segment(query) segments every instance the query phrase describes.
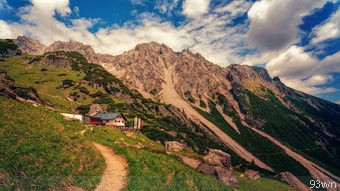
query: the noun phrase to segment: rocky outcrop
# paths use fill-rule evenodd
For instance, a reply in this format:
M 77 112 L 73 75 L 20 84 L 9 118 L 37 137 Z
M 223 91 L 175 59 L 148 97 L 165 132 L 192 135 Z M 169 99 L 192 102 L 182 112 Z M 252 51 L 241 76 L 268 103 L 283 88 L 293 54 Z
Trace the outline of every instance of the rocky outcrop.
M 14 44 L 13 40 L 7 39 L 4 40 L 0 39 L 0 59 L 1 57 L 6 58 L 8 57 L 20 55 L 22 53 L 18 46 Z
M 250 180 L 256 180 L 260 178 L 261 177 L 259 172 L 257 171 L 251 170 L 247 170 L 246 169 L 245 174 Z
M 208 149 L 208 151 L 207 155 L 204 156 L 203 159 L 206 163 L 217 166 L 225 167 L 230 168 L 232 168 L 231 162 L 231 158 L 230 154 L 229 154 L 217 149 Z
M 90 109 L 87 114 L 90 116 L 92 116 L 96 114 L 97 113 L 101 113 L 106 111 L 106 109 L 103 105 L 97 104 L 92 104 L 90 107 Z
M 19 36 L 15 39 L 13 39 L 14 43 L 19 47 L 22 52 L 33 55 L 39 55 L 43 54 L 45 49 L 46 49 L 46 46 L 42 44 L 38 41 L 29 37 L 23 36 Z
M 201 159 L 196 158 L 192 158 L 185 156 L 180 156 L 183 162 L 192 168 L 202 173 L 208 174 L 212 175 L 227 185 L 236 188 L 238 187 L 238 185 L 236 177 L 231 169 L 231 161 L 230 163 L 231 158 L 229 154 L 219 150 L 214 149 L 210 149 L 207 155 L 206 155 Z
M 93 63 L 109 62 L 111 60 L 112 56 L 110 55 L 104 55 L 102 54 L 100 55 L 95 52 L 92 47 L 79 42 L 73 41 L 64 42 L 60 41 L 56 41 L 47 47 L 44 51 L 45 52 L 64 51 L 74 51 L 78 52 L 84 56 L 87 60 L 88 62 Z
M 185 144 L 181 143 L 177 141 L 165 141 L 164 144 L 167 149 L 175 151 L 189 150 L 190 148 Z
M 45 103 L 40 99 L 40 98 L 37 92 L 34 88 L 26 88 L 20 87 L 15 84 L 14 80 L 10 78 L 5 70 L 0 69 L 0 96 L 2 96 L 21 101 L 26 101 L 36 105 Z
M 281 174 L 280 172 L 281 180 L 285 182 L 296 189 L 300 191 L 312 191 L 312 189 L 311 189 L 304 184 L 297 178 L 291 173 L 289 172 L 282 172 Z
M 197 169 L 200 165 L 202 162 L 198 159 L 196 159 L 184 156 L 181 156 L 182 161 L 189 166 L 194 169 Z
M 46 54 L 37 57 L 32 60 L 31 60 L 29 64 L 42 65 L 49 68 L 56 68 L 54 67 L 61 68 L 70 68 L 72 64 L 72 61 L 69 56 L 65 55 L 65 53 L 61 52 L 50 52 L 48 53 L 44 53 Z
M 238 186 L 237 179 L 235 175 L 234 175 L 232 171 L 228 170 L 228 169 L 217 166 L 216 168 L 215 166 L 215 171 L 216 175 L 215 175 L 217 178 L 218 179 L 227 185 L 231 186 L 235 188 L 239 187 Z

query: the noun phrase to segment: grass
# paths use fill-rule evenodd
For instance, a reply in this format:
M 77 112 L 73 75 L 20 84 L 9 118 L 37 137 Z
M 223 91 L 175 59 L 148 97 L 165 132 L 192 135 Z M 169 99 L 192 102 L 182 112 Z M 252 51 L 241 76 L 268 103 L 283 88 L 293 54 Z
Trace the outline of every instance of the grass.
M 308 176 L 309 172 L 299 163 L 287 155 L 284 150 L 279 147 L 270 141 L 264 138 L 260 135 L 245 127 L 238 121 L 236 123 L 239 129 L 240 134 L 236 133 L 232 127 L 228 124 L 217 110 L 214 105 L 210 103 L 211 113 L 207 113 L 202 110 L 197 109 L 199 113 L 213 123 L 223 131 L 230 136 L 261 160 L 263 161 L 275 170 L 279 172 L 286 171 L 294 172 L 297 176 Z
M 135 137 L 128 136 L 121 132 L 112 128 L 99 126 L 95 128 L 94 132 L 87 131 L 84 136 L 89 139 L 110 147 L 114 149 L 116 153 L 123 155 L 129 163 L 129 172 L 128 179 L 129 181 L 125 190 L 234 190 L 231 188 L 226 186 L 211 176 L 202 174 L 193 170 L 184 164 L 176 157 L 173 157 L 159 152 L 166 149 L 160 144 L 150 140 L 142 134 L 136 134 Z M 290 187 L 276 180 L 266 178 L 262 178 L 256 181 L 252 181 L 247 178 L 242 178 L 238 177 L 239 185 L 239 190 L 244 191 L 274 191 L 278 190 L 282 191 L 295 190 Z M 119 144 L 122 140 L 130 145 L 146 145 L 153 150 L 157 153 L 142 149 L 141 150 L 125 147 Z M 188 152 L 180 153 L 190 157 L 202 157 L 198 155 Z M 237 175 L 241 174 L 236 172 Z
M 229 190 L 230 188 L 218 181 L 214 177 L 196 172 L 180 162 L 177 158 L 160 153 L 130 148 L 119 145 L 122 140 L 130 145 L 144 145 L 150 147 L 155 151 L 162 151 L 166 150 L 162 145 L 149 139 L 165 141 L 170 140 L 183 140 L 193 148 L 197 148 L 197 152 L 202 154 L 205 148 L 217 148 L 232 153 L 233 160 L 243 163 L 245 162 L 230 151 L 219 142 L 215 140 L 195 124 L 186 124 L 174 117 L 163 117 L 156 113 L 160 104 L 140 97 L 140 95 L 132 93 L 119 81 L 100 67 L 96 65 L 92 66 L 76 53 L 69 53 L 61 52 L 57 54 L 68 54 L 76 64 L 70 68 L 49 68 L 45 69 L 43 65 L 26 64 L 27 60 L 37 58 L 33 56 L 20 56 L 8 58 L 0 62 L 0 68 L 4 68 L 19 86 L 36 88 L 42 98 L 51 102 L 56 110 L 69 112 L 74 111 L 80 105 L 92 104 L 95 100 L 102 102 L 112 102 L 110 110 L 123 112 L 130 120 L 137 116 L 143 118 L 144 122 L 143 134 L 138 134 L 133 137 L 106 127 L 96 127 L 94 132 L 85 132 L 85 139 L 74 134 L 84 128 L 82 124 L 66 122 L 57 114 L 41 108 L 34 108 L 28 105 L 4 99 L 4 106 L 1 115 L 0 131 L 3 139 L 2 146 L 1 159 L 1 173 L 9 179 L 6 189 L 29 189 L 45 190 L 51 188 L 59 190 L 66 185 L 79 186 L 88 190 L 93 189 L 98 181 L 103 169 L 103 160 L 92 147 L 87 140 L 95 141 L 113 148 L 127 159 L 129 163 L 129 182 L 126 190 L 133 190 L 137 188 L 141 190 L 196 190 Z M 85 87 L 88 91 L 85 98 L 78 102 L 69 102 L 64 98 L 75 92 L 80 93 Z M 134 106 L 125 103 L 109 92 L 120 90 L 122 94 L 133 97 Z M 60 88 L 64 80 L 71 80 L 78 84 L 82 81 L 80 88 L 75 85 L 68 88 Z M 192 157 L 202 157 L 198 154 L 188 151 L 179 153 Z M 177 137 L 172 137 L 160 129 L 176 131 Z M 104 92 L 105 97 L 90 97 L 98 91 Z M 118 84 L 118 90 L 112 84 Z M 36 165 L 35 161 L 42 161 Z M 13 109 L 18 107 L 20 111 Z M 33 158 L 26 157 L 26 154 Z
M 247 178 L 238 176 L 237 179 L 239 183 L 240 187 L 239 188 L 240 191 L 265 191 L 263 190 L 270 191 L 291 191 L 295 190 L 295 189 L 287 185 L 272 179 L 265 178 L 261 178 L 257 180 L 253 181 L 251 181 Z
M 53 112 L 38 107 L 34 107 L 25 103 L 20 103 L 0 96 L 0 116 L 1 120 L 0 131 L 0 176 L 0 180 L 5 181 L 4 185 L 0 186 L 0 190 L 50 190 L 54 189 L 59 190 L 64 189 L 65 186 L 76 186 L 81 187 L 87 190 L 93 190 L 99 181 L 104 168 L 104 161 L 100 154 L 94 149 L 90 143 L 74 133 L 82 128 L 80 124 L 64 121 L 61 116 Z

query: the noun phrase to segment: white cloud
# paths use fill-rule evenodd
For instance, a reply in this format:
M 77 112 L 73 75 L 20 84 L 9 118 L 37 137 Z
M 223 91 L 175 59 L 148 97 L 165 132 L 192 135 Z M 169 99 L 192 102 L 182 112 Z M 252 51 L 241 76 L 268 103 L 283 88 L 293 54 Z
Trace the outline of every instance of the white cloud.
M 309 94 L 313 94 L 315 95 L 329 93 L 335 92 L 338 90 L 335 88 L 331 87 L 321 88 L 313 86 L 311 86 L 305 83 L 306 82 L 300 79 L 294 79 L 284 78 L 280 78 L 284 83 L 286 85 L 289 87 L 291 87 L 298 90 Z
M 269 71 L 271 75 L 275 76 L 294 77 L 302 77 L 300 78 L 308 77 L 310 74 L 310 68 L 311 68 L 315 67 L 318 62 L 318 60 L 310 55 L 310 54 L 304 52 L 303 48 L 296 46 L 291 46 L 289 49 L 275 58 L 269 61 L 266 66 L 267 70 Z
M 232 16 L 238 16 L 247 12 L 251 6 L 252 4 L 251 2 L 244 0 L 235 0 L 224 6 L 216 8 L 215 12 L 220 13 L 228 13 Z
M 11 31 L 10 27 L 5 21 L 1 20 L 0 21 L 0 37 L 4 39 L 13 38 L 14 36 Z
M 209 11 L 210 0 L 184 0 L 183 5 L 183 14 L 191 18 L 196 18 L 201 16 Z
M 336 91 L 336 89 L 331 87 L 318 87 L 318 86 L 327 84 L 333 80 L 332 76 L 327 73 L 338 72 L 340 71 L 340 67 L 339 63 L 340 53 L 333 54 L 327 57 L 322 60 L 319 60 L 308 53 L 304 52 L 303 47 L 292 46 L 275 58 L 271 59 L 267 64 L 266 67 L 268 71 L 271 76 L 279 76 L 283 83 L 290 87 L 307 93 L 314 94 L 328 93 Z
M 318 66 L 317 70 L 320 72 L 326 73 L 335 72 L 340 72 L 340 51 L 338 51 L 338 52 L 332 55 L 330 55 L 323 59 L 321 62 Z
M 330 75 L 322 74 L 318 74 L 316 75 L 312 75 L 314 76 L 310 77 L 304 81 L 306 85 L 311 86 L 316 86 L 325 84 L 329 82 L 333 81 L 333 77 Z
M 340 101 L 336 101 L 335 103 L 339 105 L 340 105 Z
M 316 1 L 310 0 L 284 0 L 286 1 L 278 0 L 262 0 L 254 3 L 248 12 L 248 17 L 250 21 L 249 29 L 248 34 L 248 39 L 249 44 L 261 50 L 266 51 L 274 51 L 282 49 L 288 47 L 297 40 L 298 32 L 298 26 L 302 21 L 302 16 L 305 15 L 312 10 L 318 7 L 320 7 L 326 2 L 323 0 Z
M 313 43 L 317 43 L 328 39 L 340 37 L 340 10 L 339 10 L 331 16 L 325 23 L 316 27 L 313 31 L 313 32 L 315 35 L 315 36 L 312 40 Z
M 160 13 L 170 15 L 177 6 L 179 2 L 179 0 L 156 0 L 155 3 L 155 7 Z
M 53 2 L 45 0 L 31 0 L 32 4 L 23 8 L 20 12 L 21 22 L 9 23 L 0 20 L 0 38 L 9 38 L 22 35 L 32 36 L 47 45 L 57 40 L 66 41 L 70 40 L 79 41 L 91 45 L 98 53 L 120 54 L 132 48 L 138 43 L 154 41 L 166 44 L 176 51 L 188 48 L 194 52 L 199 52 L 210 61 L 223 66 L 233 63 L 264 63 L 268 61 L 267 68 L 272 76 L 280 76 L 283 82 L 292 87 L 310 93 L 334 92 L 334 88 L 319 88 L 314 86 L 326 84 L 332 79 L 326 73 L 340 71 L 340 53 L 333 54 L 320 61 L 308 53 L 303 52 L 303 48 L 296 46 L 289 46 L 291 42 L 288 37 L 288 48 L 281 48 L 271 51 L 262 50 L 253 56 L 242 57 L 238 54 L 248 47 L 244 40 L 249 35 L 248 28 L 248 23 L 240 24 L 231 26 L 233 18 L 247 13 L 251 3 L 247 1 L 234 1 L 209 12 L 210 1 L 206 1 L 204 11 L 199 11 L 195 17 L 200 19 L 193 19 L 193 13 L 187 21 L 181 25 L 176 27 L 170 22 L 165 22 L 153 14 L 140 14 L 137 22 L 129 22 L 120 27 L 116 25 L 100 29 L 95 33 L 91 33 L 88 29 L 101 20 L 81 18 L 72 19 L 68 16 L 71 12 L 68 0 Z M 291 0 L 279 2 L 275 1 L 269 2 L 263 0 L 262 14 L 253 10 L 259 9 L 253 6 L 251 14 L 263 27 L 278 27 L 276 17 L 272 26 L 268 24 L 268 17 L 272 17 L 271 10 L 267 10 L 269 6 L 273 6 L 276 10 L 279 4 L 284 10 L 290 7 L 284 3 L 295 5 Z M 301 14 L 308 12 L 317 5 L 309 6 L 309 8 L 294 8 Z M 67 21 L 68 25 L 56 19 L 55 14 L 60 14 Z M 288 11 L 279 10 L 277 18 Z M 288 18 L 300 20 L 300 15 Z M 166 14 L 169 9 L 158 8 Z M 184 4 L 190 2 L 186 0 L 183 5 L 184 9 Z M 299 22 L 294 21 L 294 26 Z M 175 0 L 171 3 L 179 2 Z M 195 3 L 203 2 L 199 0 Z M 254 23 L 249 24 L 254 27 Z M 268 33 L 276 31 L 272 30 Z

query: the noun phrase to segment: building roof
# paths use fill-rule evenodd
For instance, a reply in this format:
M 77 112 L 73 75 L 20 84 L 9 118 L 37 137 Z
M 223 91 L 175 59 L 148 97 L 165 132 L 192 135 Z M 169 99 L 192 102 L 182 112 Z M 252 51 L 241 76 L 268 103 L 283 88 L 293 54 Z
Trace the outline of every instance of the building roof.
M 119 112 L 115 112 L 117 113 L 97 113 L 91 117 L 102 119 L 100 120 L 110 120 L 115 119 L 120 115 L 122 115 L 125 120 L 126 120 L 125 116 L 121 113 Z

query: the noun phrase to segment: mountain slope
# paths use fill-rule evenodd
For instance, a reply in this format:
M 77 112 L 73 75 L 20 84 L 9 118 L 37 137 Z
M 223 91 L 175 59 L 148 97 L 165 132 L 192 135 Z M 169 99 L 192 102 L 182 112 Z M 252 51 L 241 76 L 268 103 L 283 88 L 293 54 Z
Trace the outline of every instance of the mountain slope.
M 21 55 L 2 59 L 0 63 L 1 73 L 0 89 L 1 95 L 29 103 L 21 103 L 1 96 L 0 125 L 1 146 L 0 153 L 5 160 L 1 161 L 0 190 L 20 189 L 41 190 L 83 189 L 92 190 L 98 182 L 99 176 L 102 171 L 102 159 L 96 152 L 93 157 L 94 149 L 88 141 L 95 141 L 115 149 L 120 154 L 126 157 L 129 163 L 129 179 L 126 190 L 132 190 L 137 187 L 141 189 L 170 190 L 178 189 L 193 190 L 227 190 L 232 189 L 209 175 L 203 175 L 185 165 L 178 158 L 165 154 L 171 151 L 141 134 L 128 135 L 108 127 L 96 127 L 94 132 L 83 130 L 87 127 L 83 124 L 63 120 L 59 112 L 74 112 L 81 106 L 95 102 L 107 105 L 109 111 L 123 111 L 130 120 L 135 116 L 139 116 L 145 119 L 145 129 L 143 133 L 158 140 L 176 140 L 186 142 L 196 153 L 190 151 L 179 152 L 182 156 L 203 157 L 197 153 L 203 153 L 207 147 L 228 150 L 211 135 L 201 129 L 184 116 L 181 112 L 170 106 L 157 103 L 150 100 L 146 100 L 137 93 L 129 90 L 121 82 L 98 65 L 88 63 L 78 52 L 50 52 L 40 56 Z M 286 185 L 274 180 L 264 178 L 254 181 L 244 177 L 238 177 L 243 184 L 239 184 L 240 190 L 248 190 L 253 187 L 257 190 L 272 190 L 276 188 L 283 190 L 293 190 Z M 23 172 L 28 177 L 44 175 L 50 180 L 46 184 L 38 178 L 33 180 L 22 177 Z M 246 168 L 253 168 L 252 164 L 246 164 L 232 153 L 234 164 L 244 164 Z M 172 137 L 167 133 L 171 130 L 178 134 Z M 42 156 L 47 160 L 39 164 L 33 161 L 40 161 Z M 15 181 L 16 174 L 22 175 L 20 181 Z M 25 89 L 19 94 L 15 89 Z M 28 160 L 25 154 L 29 154 L 32 160 Z M 91 162 L 83 164 L 80 159 Z M 141 145 L 148 149 L 138 149 Z M 66 165 L 65 170 L 59 164 Z M 33 140 L 32 145 L 27 143 Z M 26 96 L 32 93 L 34 96 Z M 21 147 L 23 142 L 26 146 Z M 74 154 L 72 148 L 76 150 Z
M 97 56 L 99 62 L 108 71 L 124 82 L 128 88 L 140 92 L 144 97 L 176 106 L 184 111 L 186 115 L 208 133 L 212 130 L 214 136 L 228 138 L 224 143 L 241 156 L 247 160 L 265 168 L 270 167 L 278 172 L 289 171 L 299 176 L 310 176 L 309 172 L 301 164 L 286 153 L 284 148 L 281 144 L 287 146 L 295 152 L 301 154 L 304 158 L 316 163 L 335 174 L 339 174 L 339 132 L 340 106 L 311 96 L 287 87 L 276 78 L 272 79 L 263 68 L 233 65 L 223 68 L 208 61 L 198 54 L 194 54 L 187 50 L 180 52 L 175 52 L 165 45 L 153 42 L 137 45 L 134 49 L 117 56 L 104 56 L 91 52 L 87 57 Z M 82 46 L 74 45 L 74 42 L 63 42 L 62 49 L 82 51 Z M 155 132 L 158 128 L 146 129 L 146 134 L 156 140 Z M 259 133 L 254 133 L 253 128 L 267 134 L 275 139 L 275 141 L 269 139 Z M 184 119 L 185 115 L 178 118 Z
M 234 65 L 224 68 L 215 65 L 207 61 L 199 55 L 186 50 L 178 53 L 174 52 L 168 47 L 153 42 L 136 46 L 136 48 L 115 57 L 114 62 L 104 65 L 106 69 L 123 80 L 132 88 L 136 89 L 144 95 L 173 105 L 184 110 L 189 117 L 197 119 L 211 129 L 215 129 L 213 125 L 194 112 L 193 107 L 208 113 L 215 112 L 222 116 L 228 128 L 232 127 L 237 131 L 235 124 L 239 128 L 252 126 L 263 130 L 295 149 L 314 161 L 320 162 L 325 167 L 334 172 L 338 172 L 339 168 L 337 161 L 339 161 L 339 136 L 338 132 L 340 111 L 339 106 L 294 90 L 287 87 L 279 81 L 272 80 L 263 68 Z M 323 110 L 326 104 L 332 112 Z M 233 139 L 239 137 L 247 138 L 242 135 L 234 135 Z M 311 115 L 313 111 L 320 115 Z M 322 113 L 331 114 L 331 118 Z M 218 135 L 222 135 L 222 132 L 214 132 Z M 292 136 L 286 136 L 294 132 Z M 249 160 L 245 155 L 241 156 Z M 305 140 L 302 144 L 300 140 Z

